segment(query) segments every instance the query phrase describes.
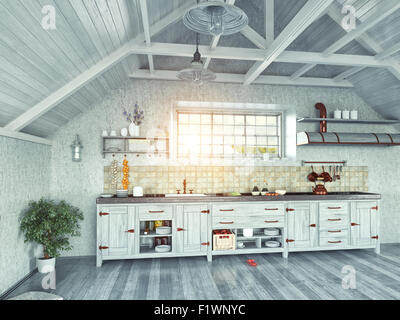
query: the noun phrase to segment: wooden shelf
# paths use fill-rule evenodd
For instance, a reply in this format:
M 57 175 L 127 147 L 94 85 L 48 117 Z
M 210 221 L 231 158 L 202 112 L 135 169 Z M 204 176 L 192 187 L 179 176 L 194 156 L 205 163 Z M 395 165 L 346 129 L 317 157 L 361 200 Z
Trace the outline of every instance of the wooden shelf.
M 166 237 L 172 237 L 172 232 L 171 234 L 167 234 L 163 235 L 157 234 L 154 232 L 149 233 L 151 234 L 146 235 L 142 233 L 141 232 L 140 237 L 146 238 L 161 237 L 159 238 Z
M 117 136 L 113 137 L 107 136 L 109 137 L 102 137 L 103 151 L 102 149 L 103 158 L 105 158 L 106 154 L 136 154 L 137 156 L 142 155 L 148 154 L 152 156 L 163 156 L 169 159 L 169 138 L 167 137 L 145 138 L 147 137 L 127 137 Z M 146 141 L 150 144 L 159 141 L 165 142 L 165 147 L 159 150 L 151 151 L 133 151 L 129 150 L 129 141 Z M 122 141 L 119 143 L 124 145 L 113 146 L 106 147 L 106 141 Z M 120 149 L 115 151 L 114 151 L 108 149 L 113 148 Z
M 337 123 L 366 124 L 387 125 L 389 125 L 400 124 L 400 120 L 358 120 L 344 119 L 324 118 L 313 118 L 299 117 L 298 119 L 297 117 L 297 122 L 317 122 L 324 121 Z

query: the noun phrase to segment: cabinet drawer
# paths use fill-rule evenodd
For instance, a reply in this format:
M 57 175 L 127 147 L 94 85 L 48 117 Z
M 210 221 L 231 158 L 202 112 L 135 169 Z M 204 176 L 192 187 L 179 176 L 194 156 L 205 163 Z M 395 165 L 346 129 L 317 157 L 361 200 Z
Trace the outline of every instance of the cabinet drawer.
M 241 216 L 228 216 L 224 217 L 213 217 L 213 229 L 222 229 L 245 228 L 259 228 L 284 227 L 284 216 L 265 217 L 257 216 L 249 216 L 245 217 Z
M 319 206 L 320 212 L 320 214 L 324 215 L 327 214 L 344 214 L 349 212 L 349 203 L 345 202 L 328 202 L 324 203 L 320 203 L 320 208 Z
M 247 216 L 251 215 L 253 216 L 258 215 L 262 216 L 267 215 L 284 215 L 284 209 L 285 207 L 283 203 L 258 203 L 256 204 L 229 204 L 213 205 L 213 216 L 218 216 L 222 217 L 227 216 Z
M 103 213 L 110 214 L 127 214 L 128 212 L 128 207 L 126 206 L 105 206 L 100 208 L 100 213 L 105 214 Z
M 349 214 L 331 214 L 321 215 L 321 213 L 319 217 L 320 223 L 320 229 L 324 230 L 333 228 L 334 229 L 345 229 L 348 227 L 349 223 Z
M 320 238 L 347 238 L 348 236 L 348 229 L 338 229 L 333 228 L 325 230 L 320 230 Z
M 338 247 L 338 248 L 349 245 L 348 244 L 348 238 L 346 237 L 339 238 L 337 237 L 331 237 L 329 238 L 320 238 L 320 246 L 323 247 L 331 247 L 335 248 Z
M 151 206 L 142 206 L 138 207 L 139 214 L 139 218 L 141 219 L 154 220 L 161 220 L 172 219 L 173 213 L 173 206 L 165 205 L 155 205 Z

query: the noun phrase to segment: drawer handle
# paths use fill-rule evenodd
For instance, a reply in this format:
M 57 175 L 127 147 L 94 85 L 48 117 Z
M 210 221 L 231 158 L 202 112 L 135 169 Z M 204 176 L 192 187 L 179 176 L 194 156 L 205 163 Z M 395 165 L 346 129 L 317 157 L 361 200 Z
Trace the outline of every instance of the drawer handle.
M 263 221 L 266 223 L 279 223 L 279 220 L 275 220 L 273 221 Z
M 280 209 L 278 208 L 266 208 L 263 210 L 270 211 L 277 211 Z
M 328 209 L 333 210 L 343 209 L 341 208 L 343 207 L 328 207 Z
M 187 231 L 185 229 L 181 228 L 177 228 L 178 233 L 179 232 L 184 231 Z
M 351 226 L 360 226 L 360 224 L 356 223 L 351 223 Z
M 328 241 L 328 243 L 333 244 L 343 243 L 342 242 L 341 240 L 337 241 Z
M 314 227 L 315 229 L 316 225 L 317 224 L 310 224 L 310 227 Z
M 230 222 L 221 222 L 219 223 L 224 225 L 225 224 L 234 224 L 234 221 Z
M 337 219 L 328 219 L 328 221 L 340 221 L 343 219 L 339 218 Z
M 126 233 L 135 233 L 135 230 L 133 229 L 129 230 L 127 230 Z
M 331 233 L 341 233 L 342 231 L 343 230 L 339 230 L 333 231 L 329 230 L 328 232 Z
M 232 212 L 235 210 L 233 209 L 220 209 L 221 212 Z
M 149 213 L 164 213 L 164 211 L 149 211 Z

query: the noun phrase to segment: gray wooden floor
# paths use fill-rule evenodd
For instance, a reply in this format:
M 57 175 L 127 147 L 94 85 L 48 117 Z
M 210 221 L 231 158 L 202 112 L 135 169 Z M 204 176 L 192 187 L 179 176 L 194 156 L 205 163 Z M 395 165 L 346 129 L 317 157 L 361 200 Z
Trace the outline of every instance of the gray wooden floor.
M 95 257 L 59 259 L 57 267 L 57 289 L 48 291 L 59 295 L 67 299 L 79 300 L 118 299 L 149 299 L 154 300 L 197 299 L 201 300 L 216 299 L 240 300 L 255 299 L 348 299 L 400 299 L 400 244 L 382 245 L 382 256 L 376 256 L 372 250 L 336 251 L 297 253 L 291 253 L 287 262 L 278 254 L 239 256 L 220 256 L 215 258 L 212 264 L 207 263 L 206 257 L 118 261 L 105 262 L 102 268 L 95 268 Z M 37 273 L 10 294 L 8 298 L 27 291 L 43 291 L 41 284 L 43 275 Z M 356 289 L 342 289 L 342 268 L 346 265 L 352 265 L 356 271 Z M 254 258 L 259 265 L 255 268 L 248 266 L 246 262 L 247 258 Z

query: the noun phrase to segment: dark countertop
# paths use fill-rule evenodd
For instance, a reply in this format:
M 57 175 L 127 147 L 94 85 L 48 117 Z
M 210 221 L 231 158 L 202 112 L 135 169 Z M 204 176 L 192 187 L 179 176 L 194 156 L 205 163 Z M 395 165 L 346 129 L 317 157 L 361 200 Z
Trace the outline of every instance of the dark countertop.
M 189 203 L 220 202 L 240 202 L 263 201 L 308 201 L 331 200 L 335 201 L 338 200 L 378 200 L 382 198 L 380 194 L 357 192 L 335 192 L 327 195 L 314 195 L 311 193 L 289 193 L 284 196 L 252 196 L 251 194 L 247 194 L 240 196 L 232 196 L 221 194 L 217 194 L 200 197 L 165 197 L 162 195 L 145 195 L 144 197 L 136 198 L 131 196 L 128 198 L 119 198 L 115 197 L 111 198 L 97 198 L 96 203 L 99 204 L 130 204 L 153 203 Z

